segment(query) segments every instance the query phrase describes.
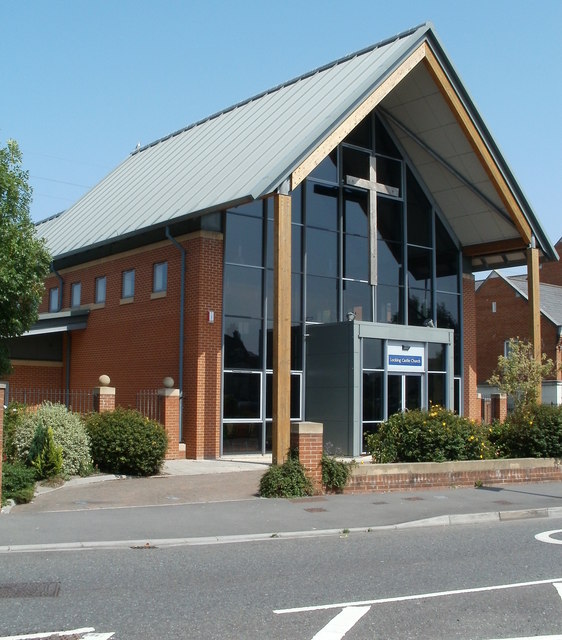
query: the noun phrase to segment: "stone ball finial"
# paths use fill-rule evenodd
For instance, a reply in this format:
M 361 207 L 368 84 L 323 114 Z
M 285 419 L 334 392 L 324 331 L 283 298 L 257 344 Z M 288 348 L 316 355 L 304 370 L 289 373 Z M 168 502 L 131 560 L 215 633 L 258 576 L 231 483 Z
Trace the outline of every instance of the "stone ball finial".
M 163 379 L 163 384 L 164 388 L 172 389 L 174 386 L 174 380 L 173 378 L 168 376 Z
M 105 375 L 101 375 L 98 380 L 100 385 L 100 386 L 105 387 L 109 386 L 110 382 L 110 380 L 109 376 Z

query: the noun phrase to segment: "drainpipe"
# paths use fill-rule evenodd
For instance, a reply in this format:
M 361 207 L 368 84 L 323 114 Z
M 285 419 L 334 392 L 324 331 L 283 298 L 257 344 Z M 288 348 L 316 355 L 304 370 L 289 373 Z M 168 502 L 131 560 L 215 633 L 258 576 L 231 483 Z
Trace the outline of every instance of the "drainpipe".
M 180 393 L 179 422 L 179 440 L 182 441 L 183 433 L 183 384 L 184 362 L 184 334 L 185 312 L 185 289 L 186 267 L 186 250 L 171 236 L 168 225 L 165 229 L 166 236 L 171 242 L 181 253 L 180 297 L 180 317 L 179 340 L 179 376 L 178 385 Z
M 67 331 L 66 357 L 65 378 L 65 405 L 69 407 L 70 391 L 70 372 L 71 350 L 71 335 L 69 331 Z M 54 266 L 54 262 L 51 262 L 51 269 L 59 281 L 59 292 L 57 308 L 57 312 L 60 312 L 62 308 L 63 288 L 64 284 L 63 278 Z

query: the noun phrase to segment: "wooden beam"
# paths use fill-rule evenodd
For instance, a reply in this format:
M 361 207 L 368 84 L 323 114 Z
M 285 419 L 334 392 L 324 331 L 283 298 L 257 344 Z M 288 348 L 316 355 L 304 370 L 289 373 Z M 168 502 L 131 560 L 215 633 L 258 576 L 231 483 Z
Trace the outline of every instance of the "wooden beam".
M 291 354 L 291 196 L 276 194 L 274 198 L 274 264 L 273 375 L 272 452 L 272 461 L 274 465 L 282 464 L 287 458 L 290 445 L 290 376 Z
M 534 358 L 540 362 L 542 352 L 541 345 L 541 327 L 540 304 L 539 252 L 537 248 L 527 248 L 527 275 L 528 297 L 530 312 L 530 331 L 531 341 L 533 345 Z M 540 400 L 540 393 L 538 396 Z
M 526 220 L 525 216 L 491 153 L 442 67 L 429 44 L 424 43 L 425 53 L 424 62 L 446 101 L 451 109 L 458 123 L 461 127 L 497 191 L 526 245 L 530 244 L 532 233 L 530 226 Z
M 311 153 L 294 171 L 291 176 L 291 190 L 295 189 L 328 154 L 403 80 L 403 79 L 425 56 L 425 46 L 421 45 L 371 93 L 353 112 L 347 119 L 338 126 L 334 132 Z
M 464 246 L 462 250 L 464 256 L 469 257 L 483 257 L 487 256 L 526 250 L 528 246 L 522 238 L 514 238 L 514 239 Z

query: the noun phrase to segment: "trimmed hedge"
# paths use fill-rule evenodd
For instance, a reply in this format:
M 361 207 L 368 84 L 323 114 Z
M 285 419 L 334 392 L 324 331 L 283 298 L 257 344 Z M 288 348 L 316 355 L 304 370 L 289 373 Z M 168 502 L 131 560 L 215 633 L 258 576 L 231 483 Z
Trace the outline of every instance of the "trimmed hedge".
M 138 412 L 130 409 L 116 408 L 115 411 L 98 414 L 92 414 L 88 416 L 86 424 L 91 443 L 91 452 L 94 463 L 101 471 L 118 474 L 141 476 L 146 476 L 158 473 L 163 463 L 167 447 L 167 436 L 163 427 L 158 423 L 145 417 Z

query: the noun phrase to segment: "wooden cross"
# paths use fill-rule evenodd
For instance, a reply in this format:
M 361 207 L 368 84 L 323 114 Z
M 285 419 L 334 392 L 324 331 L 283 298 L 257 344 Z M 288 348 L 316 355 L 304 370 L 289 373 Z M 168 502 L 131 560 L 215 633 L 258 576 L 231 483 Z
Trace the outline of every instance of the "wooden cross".
M 352 176 L 346 176 L 346 184 L 365 189 L 369 191 L 369 241 L 370 263 L 370 285 L 377 285 L 377 257 L 376 253 L 377 233 L 377 193 L 383 193 L 395 197 L 399 197 L 399 189 L 394 187 L 377 182 L 376 175 L 376 158 L 370 155 L 369 179 L 359 178 Z

